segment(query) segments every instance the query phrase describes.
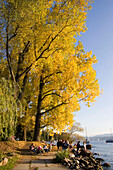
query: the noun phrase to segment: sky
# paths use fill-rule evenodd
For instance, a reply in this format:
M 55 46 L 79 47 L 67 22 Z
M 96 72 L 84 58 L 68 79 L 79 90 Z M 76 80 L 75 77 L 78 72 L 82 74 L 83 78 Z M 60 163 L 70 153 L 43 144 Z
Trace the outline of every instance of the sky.
M 76 114 L 75 119 L 76 121 L 80 123 L 82 127 L 87 129 L 87 135 L 90 136 L 94 136 L 100 134 L 113 133 L 113 0 L 94 0 L 96 1 L 92 4 L 92 8 L 88 15 L 87 22 L 86 26 L 87 24 L 88 31 L 84 33 L 81 37 L 78 37 L 78 40 L 82 41 L 84 48 L 85 51 L 92 51 L 92 54 L 95 54 L 99 62 L 95 64 L 94 69 L 95 69 L 97 73 L 97 77 L 99 81 L 100 89 L 102 90 L 103 88 L 103 94 L 96 98 L 97 101 L 90 107 L 88 107 L 82 104 L 81 106 L 81 110 L 75 113 Z M 86 135 L 86 131 L 83 132 L 79 134 L 84 136 Z

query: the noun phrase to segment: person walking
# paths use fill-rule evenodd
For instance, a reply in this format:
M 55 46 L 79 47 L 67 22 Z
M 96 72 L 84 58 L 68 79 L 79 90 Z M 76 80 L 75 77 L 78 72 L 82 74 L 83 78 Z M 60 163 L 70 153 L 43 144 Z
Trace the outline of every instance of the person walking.
M 78 141 L 77 144 L 77 155 L 80 147 L 80 141 Z
M 86 141 L 83 141 L 83 145 L 85 151 L 86 149 Z

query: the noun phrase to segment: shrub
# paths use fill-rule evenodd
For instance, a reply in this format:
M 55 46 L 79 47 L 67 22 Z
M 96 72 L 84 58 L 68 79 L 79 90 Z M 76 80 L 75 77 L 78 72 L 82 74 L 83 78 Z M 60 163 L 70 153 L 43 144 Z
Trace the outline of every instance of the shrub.
M 0 162 L 1 162 L 3 158 L 3 154 L 1 150 L 0 152 Z
M 18 157 L 11 157 L 13 158 L 8 158 L 8 163 L 5 165 L 0 167 L 0 170 L 12 170 L 15 164 L 17 163 Z
M 69 158 L 69 151 L 67 150 L 63 150 L 59 152 L 56 154 L 56 161 L 59 162 L 60 162 L 66 158 Z

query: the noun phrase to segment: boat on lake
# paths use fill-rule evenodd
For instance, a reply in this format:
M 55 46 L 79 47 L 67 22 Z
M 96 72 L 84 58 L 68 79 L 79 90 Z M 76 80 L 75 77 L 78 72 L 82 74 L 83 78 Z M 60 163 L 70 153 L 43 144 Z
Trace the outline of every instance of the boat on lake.
M 108 139 L 110 140 L 106 140 L 106 143 L 113 143 L 113 139 Z
M 111 135 L 110 139 L 106 140 L 106 143 L 113 143 L 113 141 L 112 132 L 110 128 Z

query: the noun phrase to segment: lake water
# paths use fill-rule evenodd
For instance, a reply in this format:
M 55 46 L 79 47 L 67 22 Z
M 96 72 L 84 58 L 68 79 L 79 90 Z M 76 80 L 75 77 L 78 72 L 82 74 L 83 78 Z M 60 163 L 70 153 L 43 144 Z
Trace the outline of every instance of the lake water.
M 92 146 L 92 147 L 91 151 L 95 153 L 100 153 L 100 156 L 97 156 L 104 159 L 104 162 L 110 163 L 111 165 L 111 167 L 105 169 L 109 170 L 113 170 L 113 143 L 106 143 L 105 140 L 91 140 L 90 142 Z

